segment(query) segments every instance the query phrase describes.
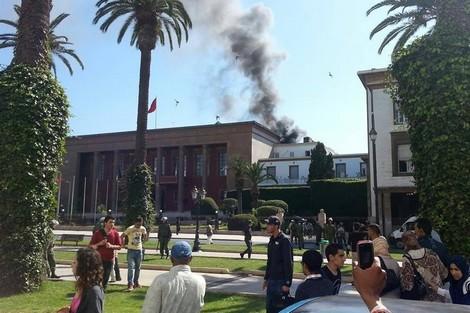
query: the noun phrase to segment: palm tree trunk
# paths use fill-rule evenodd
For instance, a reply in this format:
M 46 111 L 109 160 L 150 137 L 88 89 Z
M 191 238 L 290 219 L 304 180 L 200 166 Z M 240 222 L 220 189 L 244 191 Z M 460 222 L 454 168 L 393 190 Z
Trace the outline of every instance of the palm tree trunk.
M 238 210 L 238 214 L 242 214 L 243 212 L 242 205 L 243 207 L 242 201 L 242 197 L 243 189 L 237 189 L 237 194 Z
M 47 40 L 47 35 L 49 30 L 50 12 L 52 8 L 52 0 L 22 0 L 21 7 L 21 12 L 18 24 L 18 39 L 14 55 L 13 64 L 26 64 L 39 67 L 49 68 L 49 62 Z
M 136 139 L 135 156 L 135 164 L 141 164 L 145 163 L 146 151 L 146 133 L 147 129 L 148 109 L 149 81 L 150 77 L 151 55 L 151 49 L 141 49 L 140 75 L 139 88 L 138 108 L 137 123 Z

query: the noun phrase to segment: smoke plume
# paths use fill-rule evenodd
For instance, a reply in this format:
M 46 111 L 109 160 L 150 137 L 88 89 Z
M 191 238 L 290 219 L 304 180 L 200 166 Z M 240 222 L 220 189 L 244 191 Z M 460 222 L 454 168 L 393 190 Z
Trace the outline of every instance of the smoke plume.
M 186 0 L 185 5 L 193 20 L 194 28 L 202 30 L 209 35 L 209 40 L 215 40 L 219 43 L 222 43 L 228 66 L 239 71 L 249 80 L 251 97 L 249 112 L 260 120 L 268 127 L 281 136 L 281 142 L 295 142 L 301 131 L 293 125 L 293 121 L 286 117 L 279 119 L 274 115 L 279 99 L 278 92 L 271 78 L 274 71 L 282 60 L 286 57 L 284 53 L 278 52 L 274 49 L 268 32 L 273 22 L 272 10 L 261 4 L 256 5 L 248 10 L 243 10 L 238 0 L 233 1 L 221 0 Z M 229 96 L 223 96 L 223 109 L 230 109 L 233 105 L 233 98 Z M 220 71 L 227 71 L 226 67 Z

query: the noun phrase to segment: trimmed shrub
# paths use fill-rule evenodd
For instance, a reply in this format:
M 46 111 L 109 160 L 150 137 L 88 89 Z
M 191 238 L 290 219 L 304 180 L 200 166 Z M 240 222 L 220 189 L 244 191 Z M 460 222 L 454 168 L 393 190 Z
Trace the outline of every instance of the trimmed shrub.
M 56 203 L 56 175 L 64 154 L 65 138 L 67 134 L 68 102 L 64 91 L 48 70 L 44 70 L 24 65 L 15 65 L 0 73 L 0 209 L 0 282 L 0 296 L 21 292 L 29 292 L 38 288 L 45 277 L 45 269 L 44 254 L 51 230 L 48 225 L 55 211 Z
M 237 208 L 238 206 L 238 200 L 234 198 L 227 198 L 223 200 L 223 201 L 221 209 L 225 214 L 233 214 Z
M 288 212 L 288 205 L 285 201 L 281 200 L 268 200 L 264 202 L 264 206 L 274 206 L 280 208 L 281 208 L 285 211 L 283 212 Z
M 258 199 L 257 204 L 257 208 L 258 208 L 265 205 L 266 200 Z
M 216 203 L 213 198 L 209 197 L 204 198 L 206 199 L 201 200 L 199 215 L 215 215 L 215 211 L 219 209 L 218 205 Z M 192 208 L 191 213 L 191 215 L 196 216 L 197 216 L 198 212 L 198 206 L 197 208 L 198 203 Z
M 252 221 L 252 225 L 255 226 L 259 223 L 258 222 L 255 216 L 251 214 L 238 214 L 240 215 L 235 215 L 228 219 L 228 230 L 244 230 L 244 229 L 250 220 Z
M 258 220 L 259 221 L 263 221 L 270 216 L 276 215 L 279 213 L 284 213 L 284 211 L 282 208 L 273 206 L 263 206 L 256 209 L 256 217 Z
M 145 164 L 140 164 L 136 166 L 131 166 L 128 170 L 126 180 L 127 178 L 127 206 L 125 223 L 127 227 L 134 224 L 136 217 L 139 216 L 143 217 L 145 221 L 145 225 L 149 232 L 154 220 L 154 216 L 155 212 L 151 194 L 153 184 L 152 177 L 152 170 Z

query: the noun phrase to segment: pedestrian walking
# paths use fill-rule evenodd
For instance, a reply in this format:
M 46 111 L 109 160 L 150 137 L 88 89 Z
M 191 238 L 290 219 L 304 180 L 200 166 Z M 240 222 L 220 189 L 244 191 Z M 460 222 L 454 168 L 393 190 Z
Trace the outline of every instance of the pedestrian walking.
M 46 254 L 47 264 L 46 262 L 47 268 L 47 273 L 49 278 L 54 279 L 58 279 L 61 277 L 57 275 L 55 271 L 56 267 L 56 263 L 54 253 L 54 245 L 55 239 L 54 235 L 53 230 L 59 223 L 57 220 L 53 220 L 49 223 L 50 229 L 47 229 L 47 243 Z
M 71 304 L 58 310 L 57 313 L 103 313 L 104 293 L 101 286 L 103 281 L 103 265 L 99 253 L 92 249 L 88 248 L 80 248 L 77 252 L 72 262 L 72 272 L 76 278 L 75 287 L 76 292 L 72 299 Z
M 212 240 L 213 232 L 213 228 L 210 222 L 211 221 L 207 221 L 206 232 L 207 240 L 207 244 L 213 244 Z
M 107 215 L 104 220 L 104 227 L 95 231 L 91 239 L 89 246 L 91 248 L 97 250 L 101 257 L 103 268 L 103 288 L 106 289 L 110 276 L 110 274 L 113 269 L 113 261 L 115 257 L 115 250 L 121 249 L 121 241 L 118 232 L 114 229 L 115 219 L 111 215 Z
M 279 304 L 282 298 L 288 296 L 292 282 L 293 270 L 293 249 L 289 239 L 280 229 L 281 222 L 277 216 L 271 216 L 266 221 L 267 225 L 266 232 L 271 236 L 268 245 L 267 263 L 263 286 L 263 290 L 266 289 L 266 309 L 267 313 L 278 313 L 283 306 Z
M 248 254 L 248 259 L 251 259 L 252 249 L 252 222 L 250 219 L 244 229 L 244 240 L 247 247 L 246 250 L 241 253 L 240 252 L 240 256 L 243 260 L 245 254 Z
M 135 219 L 134 225 L 130 226 L 122 233 L 121 237 L 127 237 L 128 239 L 127 253 L 128 271 L 128 286 L 127 291 L 131 291 L 136 288 L 140 288 L 139 280 L 140 274 L 140 269 L 143 256 L 143 242 L 147 240 L 147 233 L 146 229 L 143 225 L 143 218 L 139 216 Z
M 170 259 L 173 265 L 169 272 L 157 276 L 153 281 L 146 294 L 142 309 L 142 313 L 164 313 L 168 312 L 189 313 L 199 313 L 204 304 L 204 299 L 206 284 L 204 278 L 200 275 L 195 274 L 191 272 L 190 263 L 192 259 L 192 250 L 190 245 L 184 241 L 178 241 L 172 246 Z
M 171 241 L 172 235 L 171 228 L 169 223 L 167 217 L 162 217 L 161 221 L 162 221 L 158 228 L 158 238 L 157 236 L 158 243 L 160 247 L 160 255 L 162 260 L 164 256 L 165 254 L 167 259 L 169 256 L 169 250 L 168 246 L 170 239 Z

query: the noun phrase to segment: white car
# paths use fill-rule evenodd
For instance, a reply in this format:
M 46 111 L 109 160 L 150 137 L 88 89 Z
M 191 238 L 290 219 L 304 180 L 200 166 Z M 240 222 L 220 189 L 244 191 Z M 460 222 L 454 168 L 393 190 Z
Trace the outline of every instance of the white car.
M 401 249 L 403 248 L 403 244 L 401 240 L 402 236 L 402 234 L 406 231 L 410 230 L 414 230 L 415 223 L 418 218 L 417 216 L 412 216 L 406 220 L 400 228 L 395 230 L 389 235 L 388 239 L 389 243 L 397 248 Z M 436 231 L 432 230 L 431 237 L 437 241 L 442 242 L 442 241 L 439 235 Z

